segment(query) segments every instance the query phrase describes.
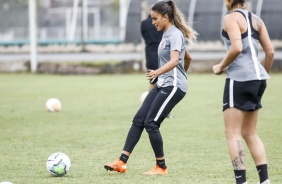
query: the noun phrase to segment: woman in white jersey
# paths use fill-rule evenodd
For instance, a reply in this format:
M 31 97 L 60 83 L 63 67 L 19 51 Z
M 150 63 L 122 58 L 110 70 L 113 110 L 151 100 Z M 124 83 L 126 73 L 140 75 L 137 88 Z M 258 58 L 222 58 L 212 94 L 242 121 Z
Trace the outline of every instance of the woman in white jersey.
M 264 146 L 261 140 L 256 133 L 256 129 L 259 110 L 261 107 L 261 101 L 266 85 L 266 81 L 269 77 L 268 74 L 271 68 L 274 56 L 274 51 L 267 30 L 263 21 L 258 17 L 245 9 L 245 0 L 224 0 L 225 5 L 231 13 L 225 16 L 224 21 L 224 28 L 222 32 L 222 36 L 228 51 L 224 59 L 218 64 L 213 66 L 213 72 L 218 75 L 222 73 L 224 69 L 228 66 L 227 75 L 224 92 L 223 102 L 223 106 L 225 126 L 225 131 L 228 144 L 229 152 L 235 174 L 236 184 L 246 183 L 246 174 L 244 158 L 245 154 L 243 143 L 241 137 L 245 140 L 257 169 L 261 184 L 269 184 L 266 154 Z M 265 57 L 263 65 L 257 60 L 258 50 L 258 43 L 260 43 L 265 53 Z
M 126 172 L 126 164 L 128 159 L 145 128 L 149 136 L 150 142 L 154 152 L 156 160 L 156 166 L 148 172 L 142 174 L 155 175 L 168 174 L 168 169 L 165 162 L 163 147 L 163 142 L 161 134 L 159 130 L 160 125 L 173 108 L 186 94 L 188 87 L 186 72 L 188 70 L 191 60 L 190 55 L 186 49 L 187 40 L 193 42 L 196 38 L 196 32 L 186 25 L 183 14 L 182 14 L 173 1 L 160 1 L 153 6 L 151 10 L 152 23 L 158 31 L 163 31 L 163 36 L 158 49 L 159 68 L 155 70 L 149 70 L 146 74 L 147 79 L 153 81 L 158 77 L 157 85 L 151 90 L 133 119 L 131 127 L 128 133 L 124 147 L 119 159 L 118 159 L 112 163 L 104 165 L 105 169 L 124 173 Z

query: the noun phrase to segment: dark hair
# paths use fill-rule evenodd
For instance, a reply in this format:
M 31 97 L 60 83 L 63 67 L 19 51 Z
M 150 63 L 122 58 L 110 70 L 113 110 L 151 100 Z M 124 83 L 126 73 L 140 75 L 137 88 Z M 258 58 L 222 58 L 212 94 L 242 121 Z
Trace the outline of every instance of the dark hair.
M 187 25 L 183 14 L 176 6 L 174 1 L 168 0 L 170 1 L 164 2 L 166 1 L 161 1 L 153 5 L 154 6 L 150 9 L 162 15 L 164 15 L 166 14 L 171 22 L 182 32 L 185 38 L 188 42 L 191 42 L 196 41 L 196 40 L 198 33 L 192 29 L 192 28 Z
M 234 0 L 232 4 L 231 3 L 231 8 L 235 8 L 233 7 L 239 4 L 243 5 L 244 7 L 245 3 L 245 0 Z

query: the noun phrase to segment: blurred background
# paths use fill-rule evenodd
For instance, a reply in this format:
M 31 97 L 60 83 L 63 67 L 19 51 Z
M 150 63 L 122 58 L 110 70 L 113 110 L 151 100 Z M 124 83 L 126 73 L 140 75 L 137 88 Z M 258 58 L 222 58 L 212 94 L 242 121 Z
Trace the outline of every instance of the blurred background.
M 157 0 L 0 0 L 0 71 L 6 72 L 27 71 L 47 73 L 78 73 L 85 74 L 100 73 L 104 72 L 109 73 L 114 73 L 118 69 L 112 65 L 114 64 L 119 66 L 119 72 L 131 72 L 144 70 L 144 45 L 141 38 L 140 27 L 141 21 L 147 17 L 151 5 L 157 2 Z M 198 42 L 188 46 L 194 60 L 190 70 L 192 72 L 207 72 L 214 63 L 219 61 L 225 55 L 225 49 L 221 40 L 222 18 L 227 12 L 222 0 L 175 0 L 177 6 L 181 9 L 190 25 L 199 33 Z M 282 71 L 282 66 L 281 62 L 282 58 L 280 51 L 282 47 L 282 11 L 281 0 L 249 0 L 247 3 L 249 9 L 263 19 L 268 29 L 270 37 L 276 52 L 273 71 Z M 67 67 L 70 63 L 79 65 L 80 71 L 76 71 Z M 65 65 L 66 71 L 58 71 L 61 62 Z M 102 69 L 94 65 L 104 65 Z M 259 59 L 263 58 L 260 52 Z

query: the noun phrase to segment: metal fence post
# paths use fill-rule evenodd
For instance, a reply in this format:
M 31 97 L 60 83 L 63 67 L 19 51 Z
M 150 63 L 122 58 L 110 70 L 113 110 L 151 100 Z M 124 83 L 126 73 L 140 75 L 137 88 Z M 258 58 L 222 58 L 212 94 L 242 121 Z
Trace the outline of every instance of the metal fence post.
M 141 3 L 141 21 L 145 19 L 146 19 L 146 18 L 148 15 L 148 7 L 147 0 L 142 0 Z M 145 48 L 145 43 L 144 39 L 141 39 L 142 51 L 141 69 L 145 72 L 146 70 L 146 63 Z
M 36 0 L 29 0 L 29 30 L 30 48 L 30 60 L 31 70 L 32 72 L 36 72 L 37 70 L 37 32 L 36 15 Z

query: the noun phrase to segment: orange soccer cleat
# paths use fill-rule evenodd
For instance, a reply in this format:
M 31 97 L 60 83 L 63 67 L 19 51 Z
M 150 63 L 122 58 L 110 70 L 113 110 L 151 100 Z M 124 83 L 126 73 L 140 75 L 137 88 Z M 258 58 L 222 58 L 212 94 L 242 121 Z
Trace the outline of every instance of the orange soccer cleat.
M 105 164 L 104 167 L 106 170 L 114 171 L 122 173 L 125 173 L 126 171 L 126 164 L 122 161 L 119 159 L 115 160 L 113 163 L 107 164 Z
M 156 167 L 147 172 L 144 172 L 143 175 L 163 175 L 168 174 L 168 170 L 167 166 L 166 169 L 164 169 L 160 167 L 157 165 L 156 166 Z

